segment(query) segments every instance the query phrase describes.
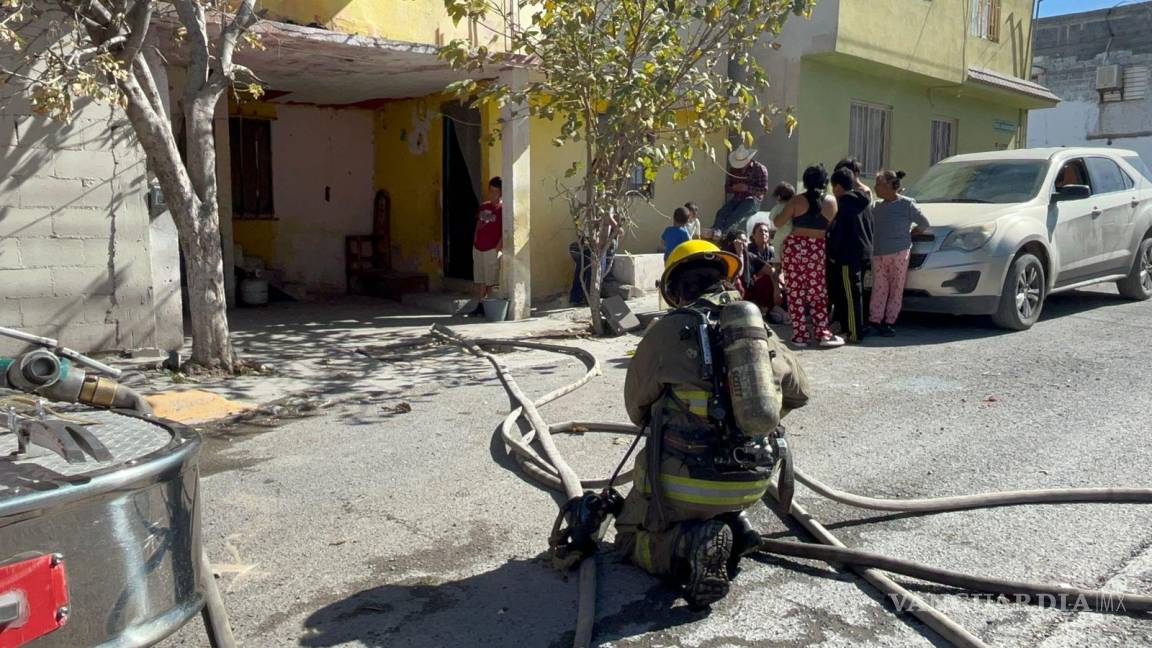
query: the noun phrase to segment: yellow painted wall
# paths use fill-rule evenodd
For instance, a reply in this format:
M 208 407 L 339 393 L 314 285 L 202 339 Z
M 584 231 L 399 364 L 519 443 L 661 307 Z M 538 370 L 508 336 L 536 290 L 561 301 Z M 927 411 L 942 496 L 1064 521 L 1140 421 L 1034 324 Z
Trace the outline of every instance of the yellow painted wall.
M 972 66 L 986 67 L 1002 73 L 1026 76 L 1028 71 L 1027 52 L 1028 35 L 1031 24 L 1032 0 L 1001 0 L 1000 40 L 995 42 L 968 35 L 970 0 L 908 0 L 880 2 L 864 2 L 857 0 L 840 0 L 836 51 L 917 74 L 955 83 L 962 81 L 966 68 Z
M 967 65 L 986 68 L 1021 78 L 1029 78 L 1031 69 L 1030 37 L 1032 28 L 1033 4 L 1032 0 L 1001 0 L 1001 12 L 1000 37 L 998 43 L 975 37 L 968 37 L 968 49 L 966 53 Z
M 557 187 L 558 183 L 573 188 L 579 184 L 579 178 L 563 178 L 564 173 L 574 161 L 585 161 L 582 145 L 570 143 L 558 148 L 551 142 L 560 133 L 560 122 L 533 118 L 531 125 L 532 208 L 531 241 L 532 296 L 540 299 L 568 293 L 574 268 L 567 247 L 576 240 L 576 231 L 570 216 L 568 204 Z M 724 167 L 701 156 L 696 158 L 697 171 L 684 181 L 674 181 L 670 170 L 660 171 L 655 182 L 655 197 L 652 205 L 639 202 L 634 205 L 632 226 L 621 241 L 621 251 L 633 253 L 657 253 L 661 231 L 671 223 L 671 215 L 675 208 L 689 201 L 697 202 L 701 208 L 701 218 L 705 226 L 710 226 L 723 200 Z M 722 137 L 718 137 L 714 145 L 723 151 Z
M 277 115 L 277 104 L 261 101 L 237 101 L 234 94 L 230 92 L 228 94 L 228 106 L 229 116 L 238 116 L 262 119 L 276 119 Z
M 583 146 L 570 143 L 562 147 L 555 146 L 551 141 L 560 134 L 560 122 L 534 118 L 530 121 L 531 169 L 531 290 L 533 298 L 542 298 L 568 292 L 574 267 L 568 252 L 568 246 L 576 240 L 576 233 L 566 200 L 558 194 L 557 182 L 573 187 L 577 185 L 576 178 L 564 178 L 564 173 L 574 161 L 584 162 Z
M 277 258 L 276 240 L 279 224 L 277 220 L 250 220 L 233 218 L 233 242 L 241 246 L 246 256 L 253 256 L 262 259 L 267 267 L 275 267 Z M 250 101 L 238 102 L 233 93 L 227 93 L 229 116 L 240 116 L 261 119 L 277 119 L 277 105 L 260 101 Z M 222 151 L 218 155 L 227 155 L 228 151 Z
M 441 259 L 443 234 L 442 207 L 442 152 L 443 142 L 442 119 L 439 114 L 440 97 L 431 96 L 415 99 L 390 102 L 376 112 L 376 189 L 386 189 L 392 197 L 391 227 L 394 269 L 428 273 L 431 287 L 438 288 L 442 282 L 443 272 Z
M 696 171 L 684 180 L 675 181 L 671 170 L 665 168 L 656 177 L 653 204 L 637 204 L 633 217 L 634 225 L 622 242 L 622 250 L 636 254 L 657 252 L 662 231 L 672 223 L 672 214 L 675 208 L 691 201 L 700 206 L 700 218 L 702 227 L 709 227 L 713 224 L 716 211 L 721 207 L 724 199 L 725 168 L 727 151 L 723 143 L 723 136 L 718 135 L 712 143 L 717 151 L 715 160 L 698 153 L 695 159 Z
M 268 18 L 280 21 L 289 21 L 303 25 L 315 23 L 334 31 L 423 44 L 441 44 L 457 38 L 470 39 L 474 42 L 488 44 L 494 33 L 481 26 L 472 26 L 466 20 L 455 26 L 447 13 L 442 0 L 261 0 L 260 7 L 268 11 Z
M 799 139 L 798 175 L 807 164 L 822 162 L 829 168 L 846 155 L 849 139 L 850 106 L 852 101 L 864 101 L 893 107 L 890 166 L 907 171 L 912 181 L 929 166 L 931 123 L 933 116 L 958 120 L 957 153 L 974 152 L 1017 147 L 1016 133 L 997 130 L 996 126 L 1017 125 L 1021 113 L 1010 105 L 975 97 L 955 96 L 964 89 L 940 89 L 868 75 L 859 71 L 806 59 L 802 64 L 802 78 L 818 80 L 801 85 L 799 111 L 801 118 L 796 134 Z
M 267 267 L 276 267 L 278 221 L 268 219 L 254 220 L 233 218 L 233 234 L 234 242 L 242 247 L 245 255 L 261 258 Z

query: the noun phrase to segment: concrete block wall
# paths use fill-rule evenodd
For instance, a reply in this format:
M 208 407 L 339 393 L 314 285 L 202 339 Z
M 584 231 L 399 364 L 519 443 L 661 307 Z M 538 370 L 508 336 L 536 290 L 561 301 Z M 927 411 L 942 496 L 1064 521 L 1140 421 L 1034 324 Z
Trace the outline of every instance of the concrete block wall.
M 178 304 L 173 322 L 172 308 L 164 310 L 164 321 L 157 321 L 157 286 L 165 287 L 164 296 L 170 301 L 173 281 L 179 286 L 179 256 L 164 264 L 152 258 L 153 239 L 158 229 L 146 208 L 147 182 L 144 156 L 121 114 L 108 106 L 91 103 L 82 106 L 71 123 L 60 123 L 34 113 L 17 86 L 0 86 L 0 325 L 57 338 L 67 346 L 86 352 L 146 348 L 177 349 L 184 343 Z M 0 337 L 0 354 L 13 352 L 23 346 Z M 160 235 L 175 239 L 172 229 L 159 227 Z M 168 255 L 174 254 L 174 239 L 162 246 Z
M 1094 11 L 1041 19 L 1037 23 L 1033 70 L 1039 81 L 1060 97 L 1062 102 L 1054 108 L 1032 111 L 1029 120 L 1029 146 L 1111 146 L 1136 150 L 1152 165 L 1152 121 L 1147 117 L 1152 110 L 1152 93 L 1142 99 L 1101 103 L 1096 87 L 1097 67 L 1108 64 L 1120 65 L 1121 69 L 1139 65 L 1152 69 L 1152 38 L 1148 37 L 1148 19 L 1152 14 L 1152 1 L 1116 7 L 1113 11 Z

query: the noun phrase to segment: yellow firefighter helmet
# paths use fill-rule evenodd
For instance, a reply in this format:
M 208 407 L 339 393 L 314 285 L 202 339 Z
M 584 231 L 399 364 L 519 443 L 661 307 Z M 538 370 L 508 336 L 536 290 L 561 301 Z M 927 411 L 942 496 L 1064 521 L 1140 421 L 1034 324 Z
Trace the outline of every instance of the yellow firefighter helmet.
M 714 243 L 705 240 L 693 239 L 680 244 L 668 255 L 661 281 L 661 293 L 666 301 L 670 303 L 675 303 L 668 291 L 670 280 L 676 271 L 690 261 L 696 261 L 700 260 L 713 261 L 724 274 L 726 280 L 731 281 L 735 278 L 740 269 L 741 261 L 736 255 L 719 249 Z

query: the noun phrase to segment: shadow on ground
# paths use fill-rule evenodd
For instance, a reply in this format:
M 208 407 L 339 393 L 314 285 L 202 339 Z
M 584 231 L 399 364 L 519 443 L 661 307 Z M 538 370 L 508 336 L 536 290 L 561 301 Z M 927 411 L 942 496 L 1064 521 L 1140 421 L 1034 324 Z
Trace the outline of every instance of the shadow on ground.
M 955 315 L 909 312 L 903 312 L 896 326 L 897 334 L 894 338 L 870 337 L 864 341 L 866 347 L 887 347 L 922 346 L 996 337 L 1014 333 L 996 326 L 988 316 Z M 1112 291 L 1097 290 L 1079 290 L 1050 296 L 1046 301 L 1040 323 L 1066 317 L 1080 315 L 1133 303 Z M 776 327 L 783 339 L 790 339 L 791 327 Z
M 577 586 L 538 560 L 510 560 L 490 571 L 447 582 L 421 581 L 383 585 L 364 590 L 324 606 L 307 617 L 299 645 L 311 647 L 330 647 L 352 642 L 370 647 L 403 646 L 408 648 L 479 647 L 571 646 L 575 618 Z M 618 612 L 596 620 L 596 641 L 609 641 L 651 631 L 657 631 L 704 619 L 708 614 L 689 610 L 674 592 L 631 567 L 623 565 L 611 558 L 601 557 L 601 573 L 606 582 L 631 590 L 635 599 Z

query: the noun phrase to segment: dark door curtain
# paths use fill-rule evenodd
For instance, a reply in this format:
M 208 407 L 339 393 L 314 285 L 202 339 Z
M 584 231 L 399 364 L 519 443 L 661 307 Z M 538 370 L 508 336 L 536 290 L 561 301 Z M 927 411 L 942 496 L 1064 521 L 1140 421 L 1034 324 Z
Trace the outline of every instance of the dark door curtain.
M 444 104 L 444 180 L 443 184 L 444 228 L 444 272 L 447 277 L 471 280 L 472 276 L 472 250 L 476 213 L 482 199 L 480 174 L 481 170 L 480 114 L 478 110 L 466 108 L 457 103 Z

